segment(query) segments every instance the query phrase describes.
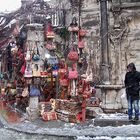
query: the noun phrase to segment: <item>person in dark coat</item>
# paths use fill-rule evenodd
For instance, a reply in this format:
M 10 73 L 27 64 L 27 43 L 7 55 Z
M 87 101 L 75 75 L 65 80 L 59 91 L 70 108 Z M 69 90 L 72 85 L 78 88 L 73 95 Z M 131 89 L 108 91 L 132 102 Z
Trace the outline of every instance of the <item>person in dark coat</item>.
M 135 116 L 134 120 L 139 120 L 139 92 L 140 88 L 139 84 L 140 80 L 140 72 L 136 71 L 136 68 L 134 63 L 130 63 L 127 67 L 128 72 L 127 72 L 125 76 L 125 80 L 124 83 L 125 81 L 126 92 L 128 104 L 128 114 L 129 120 L 130 120 L 134 119 L 132 118 L 133 114 L 133 110 L 134 108 Z

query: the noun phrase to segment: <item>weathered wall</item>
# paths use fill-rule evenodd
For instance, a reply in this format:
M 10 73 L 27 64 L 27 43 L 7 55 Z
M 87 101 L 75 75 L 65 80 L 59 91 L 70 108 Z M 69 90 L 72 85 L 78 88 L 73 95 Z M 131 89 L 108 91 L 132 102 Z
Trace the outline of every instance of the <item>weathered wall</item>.
M 87 51 L 89 55 L 87 56 L 90 68 L 89 67 L 87 68 L 92 69 L 92 72 L 94 76 L 93 78 L 96 79 L 97 82 L 99 82 L 100 68 L 101 55 L 100 40 L 100 15 L 99 6 L 96 0 L 86 0 L 83 2 L 83 6 L 81 10 L 81 23 L 83 28 L 86 29 L 87 29 L 88 33 L 85 40 L 86 40 L 87 44 Z
M 140 5 L 140 3 L 132 3 L 127 2 L 127 3 L 124 2 L 119 5 L 119 1 L 114 2 L 116 3 L 110 3 L 110 8 L 112 8 L 110 12 L 109 13 L 109 19 L 108 17 L 109 23 L 109 34 L 110 34 L 109 38 L 109 42 L 110 62 L 110 81 L 112 85 L 123 85 L 126 71 L 126 67 L 130 62 L 134 62 L 136 65 L 137 70 L 140 70 L 140 65 L 139 46 L 140 26 L 140 11 L 138 8 Z M 121 90 L 115 90 L 115 92 L 114 93 L 113 88 L 111 91 L 107 90 L 108 89 L 104 90 L 106 96 L 105 97 L 105 101 L 103 97 L 103 102 L 102 107 L 106 109 L 119 109 L 126 108 L 126 99 L 122 99 L 121 96 L 125 92 L 124 88 L 119 89 Z M 137 4 L 137 9 L 136 7 Z
M 134 62 L 136 65 L 137 70 L 140 70 L 140 57 L 139 53 L 140 49 L 139 50 L 140 28 L 140 11 L 138 8 L 139 5 L 140 7 L 140 3 L 136 3 L 133 1 L 126 2 L 120 3 L 120 1 L 119 0 L 117 1 L 113 1 L 113 3 L 108 3 L 108 15 L 109 29 L 108 34 L 109 32 L 109 60 L 110 68 L 109 66 L 110 78 L 110 85 L 103 86 L 105 85 L 100 85 L 100 90 L 98 90 L 97 94 L 101 99 L 102 100 L 101 107 L 105 110 L 109 111 L 109 110 L 113 111 L 120 110 L 127 108 L 127 103 L 126 98 L 121 98 L 122 94 L 125 93 L 125 89 L 123 87 L 124 83 L 124 79 L 126 71 L 126 67 L 130 62 Z M 100 31 L 100 10 L 99 3 L 96 2 L 98 1 L 90 0 L 85 0 L 85 3 L 83 7 L 82 18 L 82 25 L 87 28 L 89 32 L 87 37 L 88 47 L 92 48 L 93 52 L 92 56 L 93 62 L 94 65 L 92 65 L 93 73 L 94 76 L 98 75 L 101 83 L 101 79 L 99 75 L 104 72 L 102 70 L 100 74 L 101 67 L 100 68 L 101 56 Z M 91 45 L 93 40 L 93 46 Z M 136 7 L 137 4 L 137 9 Z

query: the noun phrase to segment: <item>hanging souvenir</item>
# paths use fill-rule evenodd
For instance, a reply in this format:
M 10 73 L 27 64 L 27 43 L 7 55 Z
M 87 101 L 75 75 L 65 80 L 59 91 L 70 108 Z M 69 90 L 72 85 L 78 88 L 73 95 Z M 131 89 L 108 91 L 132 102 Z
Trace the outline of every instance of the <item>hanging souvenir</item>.
M 47 77 L 48 76 L 48 72 L 42 71 L 40 73 L 41 78 L 42 77 Z
M 59 71 L 60 76 L 61 75 L 65 75 L 67 71 L 67 69 L 65 68 L 60 68 Z
M 78 72 L 75 65 L 74 67 L 73 65 L 73 68 L 70 68 L 68 75 L 68 78 L 71 79 L 77 79 L 78 77 Z
M 45 57 L 45 60 L 43 60 L 43 69 L 45 72 L 48 68 L 49 66 L 48 61 Z
M 28 63 L 25 70 L 24 77 L 32 77 L 33 76 L 32 71 L 31 65 L 32 64 Z
M 78 47 L 79 49 L 83 49 L 85 46 L 85 41 L 83 40 L 79 40 L 78 43 Z
M 31 55 L 29 49 L 26 53 L 25 59 L 26 61 L 30 61 L 31 59 Z
M 32 59 L 34 61 L 39 61 L 40 60 L 40 56 L 39 51 L 37 46 L 37 51 L 36 54 L 34 50 L 33 54 Z
M 40 71 L 38 65 L 39 64 L 35 64 L 33 70 L 33 77 L 40 77 L 41 76 Z
M 57 56 L 50 56 L 50 58 L 48 60 L 48 64 L 49 64 L 53 65 L 58 64 L 58 60 Z
M 45 47 L 49 50 L 52 51 L 50 50 L 55 50 L 56 48 L 56 47 L 53 43 L 51 44 L 47 43 Z
M 59 66 L 55 65 L 53 66 L 52 67 L 52 74 L 54 77 L 58 76 L 58 67 Z
M 18 49 L 17 45 L 13 42 L 14 43 L 10 43 L 11 49 L 11 53 L 12 55 L 16 55 L 18 51 Z
M 65 66 L 65 63 L 63 67 L 60 67 L 59 65 L 59 74 L 60 78 L 62 78 L 67 74 L 68 68 L 67 63 Z
M 60 86 L 67 87 L 68 87 L 69 83 L 69 81 L 66 77 L 62 79 L 60 79 L 59 84 L 60 82 Z
M 84 80 L 80 80 L 78 83 L 78 94 L 83 94 L 84 88 Z
M 84 84 L 83 96 L 86 98 L 90 98 L 91 96 L 90 84 L 89 83 L 85 81 Z
M 52 28 L 51 23 L 48 23 L 46 34 L 46 37 L 49 38 L 54 38 L 55 36 L 55 34 L 52 30 Z
M 65 66 L 65 59 L 60 59 L 59 62 L 59 68 L 64 68 Z
M 30 45 L 29 47 L 28 45 L 26 54 L 25 59 L 26 61 L 30 61 L 32 57 L 31 54 L 31 50 L 29 49 Z
M 78 54 L 78 53 L 74 48 L 73 46 L 68 55 L 68 59 L 72 61 L 77 61 L 79 57 Z
M 40 55 L 38 46 L 37 45 L 35 46 L 34 47 L 32 58 L 33 61 L 39 61 L 40 59 Z M 35 50 L 36 48 L 36 52 Z
M 82 37 L 86 35 L 87 31 L 83 29 L 80 29 L 79 32 L 79 36 L 83 36 Z

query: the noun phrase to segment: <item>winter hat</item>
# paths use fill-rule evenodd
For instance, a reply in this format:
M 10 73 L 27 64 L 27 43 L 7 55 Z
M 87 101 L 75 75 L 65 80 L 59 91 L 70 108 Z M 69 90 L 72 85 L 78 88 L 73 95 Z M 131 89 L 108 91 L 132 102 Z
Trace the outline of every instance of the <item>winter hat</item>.
M 130 68 L 134 71 L 136 71 L 136 68 L 134 63 L 130 63 L 127 67 L 127 69 Z

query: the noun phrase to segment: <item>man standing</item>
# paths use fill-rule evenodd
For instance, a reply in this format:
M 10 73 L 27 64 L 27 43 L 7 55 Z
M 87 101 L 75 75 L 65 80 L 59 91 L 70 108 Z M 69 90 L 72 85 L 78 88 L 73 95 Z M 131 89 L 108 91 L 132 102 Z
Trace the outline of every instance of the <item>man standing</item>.
M 136 71 L 136 68 L 134 63 L 130 63 L 127 67 L 128 72 L 126 73 L 125 78 L 125 84 L 127 97 L 128 105 L 128 116 L 130 121 L 134 119 L 132 118 L 133 114 L 133 110 L 134 108 L 135 116 L 134 120 L 136 121 L 139 120 L 139 92 L 140 88 L 139 84 L 140 80 L 140 72 Z

